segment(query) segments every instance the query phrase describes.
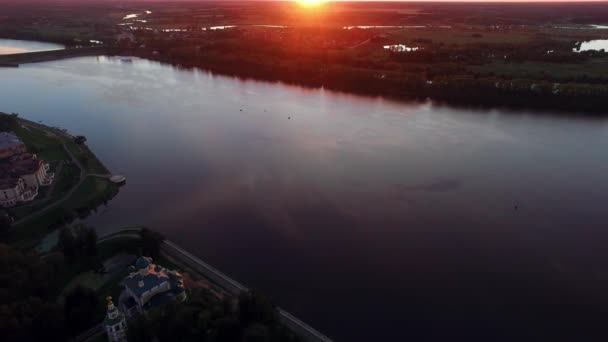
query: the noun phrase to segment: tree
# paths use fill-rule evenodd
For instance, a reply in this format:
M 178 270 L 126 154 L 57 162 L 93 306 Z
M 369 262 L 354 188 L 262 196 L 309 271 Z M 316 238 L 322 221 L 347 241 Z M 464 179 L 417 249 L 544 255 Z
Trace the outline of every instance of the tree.
M 239 341 L 241 334 L 241 327 L 239 323 L 235 318 L 229 317 L 224 317 L 216 320 L 216 326 L 211 335 L 212 341 L 217 342 L 230 342 Z
M 12 114 L 0 113 L 0 132 L 7 132 L 14 131 L 18 128 L 19 124 L 17 119 L 18 115 L 16 114 Z
M 79 145 L 80 145 L 84 144 L 87 140 L 85 136 L 79 135 L 75 137 L 74 138 L 74 142 Z
M 267 325 L 273 325 L 277 322 L 276 315 L 276 308 L 270 301 L 263 296 L 255 292 L 254 291 L 240 293 L 238 305 L 239 309 L 239 319 L 242 324 L 246 326 L 253 323 L 259 323 Z
M 78 286 L 65 296 L 64 311 L 67 329 L 73 334 L 80 332 L 89 328 L 97 322 L 99 312 L 103 312 L 99 297 L 93 290 L 81 286 Z
M 254 323 L 247 328 L 244 332 L 243 337 L 243 342 L 270 342 L 270 335 L 269 331 L 267 327 L 258 323 Z
M 65 341 L 66 339 L 65 322 L 61 307 L 55 302 L 50 302 L 48 303 L 44 303 L 32 321 L 33 332 L 37 340 L 52 341 Z
M 33 322 L 41 309 L 44 303 L 40 298 L 34 297 L 29 297 L 22 299 L 13 301 L 9 303 L 0 305 L 0 332 L 3 341 L 24 341 L 35 340 L 34 330 L 32 322 Z
M 144 255 L 148 255 L 154 258 L 158 257 L 160 254 L 160 248 L 165 239 L 163 235 L 157 232 L 151 230 L 147 228 L 143 228 L 140 232 L 141 242 L 143 251 L 142 251 Z
M 80 232 L 79 239 L 82 246 L 84 256 L 97 256 L 97 234 L 94 228 L 84 226 L 80 226 Z
M 5 232 L 9 230 L 13 221 L 9 214 L 5 211 L 1 211 L 3 212 L 0 212 L 0 232 Z
M 69 227 L 63 227 L 60 231 L 57 245 L 65 257 L 68 262 L 72 262 L 76 256 L 77 252 L 76 251 L 76 240 L 73 233 Z
M 89 227 L 82 224 L 78 224 L 71 227 L 65 227 L 61 229 L 58 242 L 58 248 L 62 251 L 68 262 L 73 262 L 78 259 L 85 259 L 90 262 L 97 254 L 97 234 L 94 228 Z
M 246 293 L 240 296 L 240 313 L 236 312 L 233 304 L 234 298 L 220 300 L 213 293 L 206 289 L 192 289 L 186 302 L 171 302 L 164 306 L 149 311 L 147 315 L 132 319 L 129 323 L 128 340 L 132 342 L 157 341 L 161 342 L 178 341 L 238 342 L 303 342 L 301 338 L 275 320 L 276 309 L 270 302 L 263 297 L 255 293 Z
M 177 304 L 177 309 L 174 315 L 170 316 L 165 330 L 168 335 L 164 340 L 169 341 L 189 341 L 200 340 L 197 336 L 204 336 L 205 332 L 197 329 L 198 314 L 200 309 L 195 307 L 191 307 L 187 305 L 183 305 Z
M 50 263 L 45 259 L 40 259 L 36 254 L 25 254 L 7 245 L 0 244 L 0 274 L 4 275 L 0 284 L 0 335 L 3 341 L 28 341 L 32 340 L 64 341 L 65 337 L 63 329 L 63 316 L 60 309 L 55 300 L 54 293 L 58 284 L 55 275 L 59 270 L 56 264 Z
M 154 340 L 154 326 L 152 321 L 148 320 L 145 316 L 142 315 L 128 321 L 127 338 L 128 342 L 148 342 Z

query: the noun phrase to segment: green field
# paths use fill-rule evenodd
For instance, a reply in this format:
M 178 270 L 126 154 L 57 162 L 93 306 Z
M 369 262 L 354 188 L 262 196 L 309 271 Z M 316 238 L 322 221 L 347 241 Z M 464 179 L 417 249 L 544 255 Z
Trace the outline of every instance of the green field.
M 87 173 L 107 174 L 108 170 L 103 165 L 85 145 L 76 145 L 70 137 L 55 129 L 51 129 L 41 125 L 25 120 L 20 120 L 21 124 L 16 130 L 17 135 L 23 140 L 30 152 L 37 153 L 40 158 L 52 165 L 51 172 L 55 173 L 54 184 L 50 187 L 41 187 L 37 199 L 33 202 L 9 209 L 9 213 L 17 220 L 34 215 L 42 210 L 46 211 L 25 221 L 14 224 L 11 230 L 3 234 L 4 239 L 21 247 L 32 247 L 38 244 L 41 239 L 50 232 L 69 222 L 75 217 L 87 215 L 89 211 L 109 200 L 118 192 L 118 187 L 105 178 L 87 176 L 78 187 L 74 189 L 80 179 L 81 169 L 73 162 L 63 147 L 64 143 L 82 165 Z M 61 199 L 66 201 L 51 208 L 45 209 Z M 69 198 L 64 198 L 71 190 L 75 189 Z M 52 193 L 48 190 L 53 187 Z
M 531 41 L 535 35 L 527 32 L 501 32 L 477 29 L 453 28 L 434 28 L 408 28 L 392 30 L 388 31 L 387 37 L 403 43 L 411 42 L 417 39 L 425 39 L 430 40 L 434 43 L 442 43 L 448 45 L 472 44 L 479 43 L 489 44 L 516 43 L 523 43 Z
M 564 63 L 550 63 L 536 62 L 514 63 L 496 62 L 478 66 L 469 66 L 470 70 L 485 75 L 494 75 L 503 77 L 537 79 L 544 79 L 549 78 L 558 81 L 566 81 L 583 77 L 590 80 L 596 78 L 604 78 L 608 77 L 608 58 L 596 58 L 585 62 L 576 64 Z
M 89 148 L 85 145 L 78 145 L 71 141 L 66 143 L 67 148 L 71 151 L 73 155 L 77 158 L 85 169 L 87 173 L 104 174 L 108 174 L 109 172 L 107 168 L 99 161 Z
M 21 247 L 31 248 L 38 244 L 45 235 L 58 228 L 64 224 L 71 221 L 74 217 L 79 216 L 86 215 L 89 210 L 92 210 L 110 199 L 117 194 L 118 190 L 117 186 L 105 179 L 88 177 L 65 202 L 41 215 L 36 217 L 21 224 L 14 226 L 8 234 L 7 240 Z

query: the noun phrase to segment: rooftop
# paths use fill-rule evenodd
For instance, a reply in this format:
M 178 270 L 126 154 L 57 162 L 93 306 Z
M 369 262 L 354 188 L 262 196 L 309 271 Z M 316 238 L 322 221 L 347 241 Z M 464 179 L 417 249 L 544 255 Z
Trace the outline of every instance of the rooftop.
M 168 270 L 158 265 L 153 264 L 151 258 L 147 257 L 139 257 L 135 264 L 135 267 L 131 267 L 132 273 L 127 277 L 123 281 L 124 286 L 130 289 L 135 295 L 140 296 L 145 292 L 165 282 L 169 282 L 170 288 L 174 289 L 183 287 L 182 276 L 177 272 Z M 140 287 L 140 282 L 144 283 Z
M 36 159 L 27 159 L 29 160 L 12 161 L 14 162 L 7 163 L 0 166 L 0 178 L 17 178 L 21 176 L 33 174 L 37 172 L 43 165 L 43 161 Z
M 138 270 L 146 268 L 152 263 L 152 258 L 142 256 L 138 258 L 135 263 L 135 266 Z
M 14 161 L 9 164 L 13 172 L 18 175 L 25 175 L 32 174 L 36 172 L 43 166 L 43 161 L 36 159 L 25 159 L 27 160 Z
M 17 136 L 14 132 L 0 132 L 0 148 L 13 147 L 11 146 L 20 145 L 24 143 L 17 137 Z
M 15 188 L 18 184 L 20 179 L 19 178 L 9 177 L 7 178 L 1 178 L 0 181 L 0 190 L 4 190 L 11 189 Z

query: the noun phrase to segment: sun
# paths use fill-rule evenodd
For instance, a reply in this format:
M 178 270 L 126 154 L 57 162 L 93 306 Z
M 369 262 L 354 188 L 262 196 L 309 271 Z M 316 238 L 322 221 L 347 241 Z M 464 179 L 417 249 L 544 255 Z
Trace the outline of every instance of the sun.
M 297 0 L 297 2 L 300 6 L 305 7 L 317 7 L 321 5 L 326 1 L 324 0 Z

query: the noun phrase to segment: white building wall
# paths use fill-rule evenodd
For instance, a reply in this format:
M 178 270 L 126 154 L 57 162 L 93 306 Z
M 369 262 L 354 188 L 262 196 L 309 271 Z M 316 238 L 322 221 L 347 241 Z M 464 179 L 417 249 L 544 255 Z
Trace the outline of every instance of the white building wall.
M 119 342 L 126 341 L 126 320 L 123 319 L 122 321 L 117 324 L 110 326 L 105 326 L 105 328 L 108 338 L 109 341 L 114 342 Z
M 11 207 L 24 200 L 24 196 L 25 184 L 23 180 L 19 180 L 18 184 L 13 188 L 11 188 L 0 190 L 0 205 L 4 207 Z
M 34 174 L 24 175 L 20 177 L 24 180 L 24 181 L 27 188 L 36 188 L 37 190 L 39 182 L 37 177 L 35 173 Z

